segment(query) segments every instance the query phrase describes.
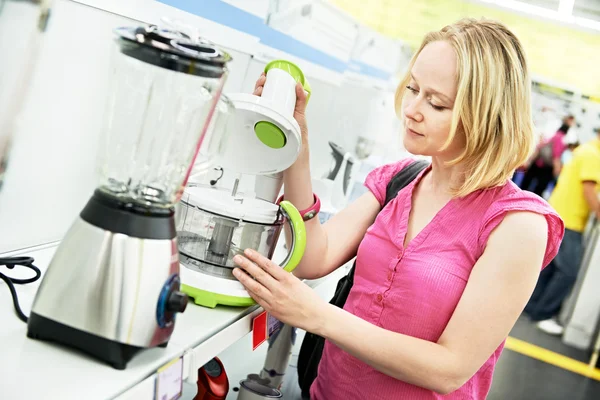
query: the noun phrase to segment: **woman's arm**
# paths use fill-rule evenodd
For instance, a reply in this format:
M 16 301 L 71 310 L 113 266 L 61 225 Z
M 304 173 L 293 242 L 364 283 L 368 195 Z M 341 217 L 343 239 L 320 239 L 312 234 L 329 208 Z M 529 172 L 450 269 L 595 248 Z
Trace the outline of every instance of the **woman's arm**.
M 406 382 L 445 394 L 456 390 L 472 377 L 508 335 L 527 302 L 535 286 L 544 257 L 547 241 L 547 224 L 544 216 L 526 212 L 509 213 L 489 238 L 486 250 L 474 267 L 465 290 L 455 311 L 440 339 L 435 343 L 396 333 L 382 329 L 336 307 L 328 305 L 320 315 L 318 324 L 311 323 L 307 328 L 331 341 L 344 350 L 384 373 Z
M 597 219 L 600 220 L 600 201 L 598 197 L 598 193 L 596 189 L 597 185 L 596 181 L 584 181 L 582 184 L 584 197 L 592 213 L 594 213 Z
M 381 207 L 378 200 L 371 192 L 367 192 L 347 207 L 339 212 L 324 224 L 320 223 L 318 216 L 305 222 L 307 246 L 301 261 L 294 271 L 294 275 L 302 279 L 316 279 L 328 274 L 344 264 L 356 255 L 358 247 L 368 228 L 374 221 Z M 310 181 L 310 172 L 307 160 L 299 159 L 284 175 L 284 197 L 301 210 L 313 205 L 313 196 Z
M 515 212 L 508 214 L 490 236 L 484 253 L 474 266 L 464 292 L 444 332 L 436 343 L 385 330 L 326 302 L 298 279 L 256 252 L 249 250 L 245 253 L 247 258 L 237 256 L 234 260 L 243 270 L 236 268 L 234 274 L 258 303 L 280 321 L 323 336 L 354 356 L 384 373 L 403 381 L 441 393 L 450 393 L 463 385 L 484 363 L 507 336 L 526 304 L 535 286 L 543 260 L 547 243 L 547 224 L 544 216 L 527 212 Z

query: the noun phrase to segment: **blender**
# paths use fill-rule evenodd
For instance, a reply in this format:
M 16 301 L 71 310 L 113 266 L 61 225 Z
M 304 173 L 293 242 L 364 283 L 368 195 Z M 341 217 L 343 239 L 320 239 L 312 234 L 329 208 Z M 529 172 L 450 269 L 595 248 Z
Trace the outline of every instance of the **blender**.
M 216 161 L 224 170 L 240 174 L 255 175 L 254 196 L 238 192 L 239 178 L 235 181 L 233 189 L 221 189 L 205 185 L 191 185 L 186 188 L 182 200 L 177 208 L 176 224 L 179 238 L 179 249 L 181 260 L 182 291 L 191 296 L 196 304 L 212 308 L 219 304 L 233 306 L 249 306 L 255 303 L 243 286 L 232 274 L 234 266 L 233 257 L 250 247 L 271 260 L 284 225 L 287 221 L 291 228 L 289 251 L 283 262 L 278 263 L 287 271 L 292 271 L 299 263 L 305 248 L 306 235 L 302 216 L 292 204 L 286 201 L 275 203 L 282 186 L 282 172 L 294 163 L 300 151 L 302 143 L 300 129 L 293 115 L 296 99 L 296 82 L 300 82 L 308 94 L 311 89 L 300 68 L 285 60 L 274 60 L 265 67 L 267 77 L 262 96 L 243 93 L 226 94 L 234 109 L 228 116 L 226 124 L 221 127 L 234 135 Z
M 207 138 L 206 132 L 221 94 L 228 72 L 229 55 L 213 45 L 197 42 L 153 26 L 116 28 L 111 85 L 109 89 L 104 130 L 99 160 L 102 181 L 61 242 L 45 274 L 33 304 L 27 334 L 30 338 L 53 341 L 79 350 L 122 370 L 140 349 L 167 345 L 174 328 L 176 314 L 185 310 L 189 298 L 180 291 L 179 262 L 173 207 L 179 200 L 195 159 L 199 162 L 210 156 L 204 149 L 215 147 L 206 141 L 220 141 L 218 135 Z

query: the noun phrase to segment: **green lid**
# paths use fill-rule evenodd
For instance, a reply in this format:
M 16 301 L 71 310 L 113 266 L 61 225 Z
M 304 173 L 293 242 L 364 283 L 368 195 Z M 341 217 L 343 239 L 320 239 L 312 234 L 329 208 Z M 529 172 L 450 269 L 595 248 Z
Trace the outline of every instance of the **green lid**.
M 274 149 L 279 149 L 283 148 L 286 144 L 287 140 L 285 135 L 281 129 L 273 123 L 266 121 L 260 121 L 254 126 L 255 133 L 261 142 L 267 146 Z
M 281 69 L 289 73 L 296 81 L 301 83 L 304 87 L 305 82 L 305 78 L 303 72 L 298 66 L 291 62 L 284 60 L 275 60 L 268 63 L 265 67 L 264 72 L 267 73 L 270 69 L 275 68 Z
M 265 67 L 264 72 L 267 73 L 270 69 L 275 68 L 281 69 L 289 73 L 296 81 L 301 83 L 304 89 L 307 93 L 307 103 L 309 99 L 311 92 L 311 87 L 308 81 L 305 77 L 301 69 L 295 64 L 289 61 L 285 60 L 275 60 L 268 63 Z

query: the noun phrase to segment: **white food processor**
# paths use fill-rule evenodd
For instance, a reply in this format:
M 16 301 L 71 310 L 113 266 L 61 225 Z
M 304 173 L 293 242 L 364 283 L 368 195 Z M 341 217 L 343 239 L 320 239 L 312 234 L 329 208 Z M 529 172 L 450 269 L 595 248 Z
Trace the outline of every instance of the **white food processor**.
M 302 144 L 300 128 L 293 116 L 296 99 L 296 83 L 300 82 L 309 96 L 310 87 L 301 70 L 293 63 L 283 60 L 271 61 L 265 68 L 266 82 L 261 97 L 243 93 L 227 94 L 230 105 L 226 123 L 222 123 L 217 129 L 227 129 L 229 139 L 216 163 L 226 171 L 255 176 L 254 193 L 243 193 L 238 190 L 239 178 L 232 189 L 223 189 L 200 184 L 187 186 L 176 212 L 176 227 L 178 232 L 181 267 L 182 291 L 192 298 L 196 304 L 211 308 L 218 305 L 239 306 L 249 306 L 255 303 L 243 286 L 232 274 L 234 266 L 233 257 L 250 248 L 271 259 L 275 252 L 276 246 L 285 222 L 289 222 L 291 240 L 288 253 L 284 260 L 275 260 L 287 271 L 292 271 L 302 258 L 306 242 L 306 235 L 302 216 L 292 204 L 284 200 L 277 204 L 277 198 L 282 188 L 282 172 L 293 164 L 298 157 Z

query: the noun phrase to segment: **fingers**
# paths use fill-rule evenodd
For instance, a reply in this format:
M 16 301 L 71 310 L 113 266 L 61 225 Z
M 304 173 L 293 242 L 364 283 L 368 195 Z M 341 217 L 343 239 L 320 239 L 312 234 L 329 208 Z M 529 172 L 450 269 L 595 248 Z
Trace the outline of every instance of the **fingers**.
M 276 281 L 269 273 L 266 269 L 257 265 L 248 259 L 239 255 L 234 257 L 233 261 L 244 270 L 251 276 L 263 285 L 269 289 L 273 288 L 276 283 Z
M 266 81 L 266 76 L 264 72 L 263 72 L 256 82 L 253 94 L 259 96 L 262 94 L 262 90 Z
M 288 277 L 289 273 L 282 268 L 278 265 L 266 257 L 259 253 L 251 249 L 247 249 L 244 251 L 244 255 L 257 266 L 264 270 L 271 278 L 279 281 Z
M 255 300 L 264 302 L 268 303 L 266 299 L 269 298 L 270 293 L 268 289 L 259 282 L 254 279 L 246 272 L 240 268 L 236 268 L 232 271 L 234 275 L 242 285 L 246 288 L 248 292 Z
M 307 104 L 307 96 L 301 83 L 298 82 L 296 85 L 296 99 L 295 112 L 304 116 L 305 112 Z

